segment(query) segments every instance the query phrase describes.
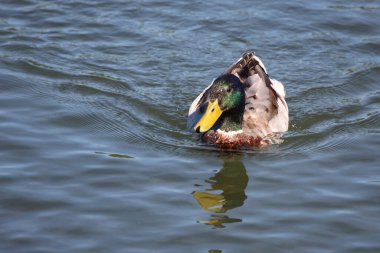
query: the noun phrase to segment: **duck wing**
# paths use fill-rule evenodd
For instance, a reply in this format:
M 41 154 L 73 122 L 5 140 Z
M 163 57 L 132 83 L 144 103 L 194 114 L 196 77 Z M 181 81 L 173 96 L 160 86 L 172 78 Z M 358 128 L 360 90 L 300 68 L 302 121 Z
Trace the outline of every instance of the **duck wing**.
M 238 61 L 225 70 L 224 74 L 234 74 L 239 78 L 245 87 L 246 97 L 246 104 L 243 119 L 243 131 L 252 135 L 257 135 L 263 137 L 269 134 L 288 131 L 288 108 L 285 99 L 285 91 L 282 83 L 274 79 L 271 79 L 267 73 L 266 69 L 260 58 L 256 56 L 254 52 L 247 52 Z

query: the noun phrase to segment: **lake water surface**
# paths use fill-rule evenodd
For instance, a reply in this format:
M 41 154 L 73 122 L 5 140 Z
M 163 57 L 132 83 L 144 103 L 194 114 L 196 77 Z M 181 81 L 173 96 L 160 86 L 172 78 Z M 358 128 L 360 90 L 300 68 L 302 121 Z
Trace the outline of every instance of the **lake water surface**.
M 1 0 L 0 8 L 0 252 L 190 252 L 222 253 L 233 252 L 327 252 L 380 252 L 380 1 L 374 1 L 187 1 L 131 1 L 79 0 L 73 1 Z M 283 143 L 258 150 L 239 152 L 225 152 L 202 145 L 197 138 L 186 130 L 186 118 L 188 107 L 197 94 L 246 50 L 255 50 L 265 63 L 271 77 L 281 80 L 285 85 L 290 113 L 290 130 L 283 138 Z

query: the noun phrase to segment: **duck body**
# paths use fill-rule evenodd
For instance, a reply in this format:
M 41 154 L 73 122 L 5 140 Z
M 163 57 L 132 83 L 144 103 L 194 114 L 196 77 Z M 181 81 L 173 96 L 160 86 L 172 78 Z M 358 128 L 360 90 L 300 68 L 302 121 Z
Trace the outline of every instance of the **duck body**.
M 288 130 L 288 108 L 285 98 L 285 91 L 281 82 L 270 78 L 262 61 L 252 52 L 247 52 L 238 61 L 229 67 L 207 87 L 203 91 L 191 104 L 188 115 L 188 128 L 192 131 L 200 133 L 202 141 L 208 144 L 222 148 L 235 149 L 255 147 L 266 145 L 272 143 L 271 138 Z

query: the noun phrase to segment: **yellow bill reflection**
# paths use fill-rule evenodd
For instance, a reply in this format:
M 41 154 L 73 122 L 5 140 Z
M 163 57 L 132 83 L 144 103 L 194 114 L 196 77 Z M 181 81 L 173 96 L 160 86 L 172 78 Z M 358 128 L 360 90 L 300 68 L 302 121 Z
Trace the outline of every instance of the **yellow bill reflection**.
M 246 198 L 245 192 L 249 179 L 244 166 L 239 155 L 232 155 L 234 156 L 223 157 L 223 166 L 216 174 L 205 181 L 210 186 L 201 191 L 194 191 L 192 194 L 202 208 L 207 211 L 215 213 L 209 219 L 197 222 L 205 224 L 212 225 L 215 227 L 224 227 L 224 223 L 240 222 L 242 219 L 235 218 L 231 218 L 226 215 L 220 215 L 220 213 L 225 213 L 229 210 L 243 205 Z

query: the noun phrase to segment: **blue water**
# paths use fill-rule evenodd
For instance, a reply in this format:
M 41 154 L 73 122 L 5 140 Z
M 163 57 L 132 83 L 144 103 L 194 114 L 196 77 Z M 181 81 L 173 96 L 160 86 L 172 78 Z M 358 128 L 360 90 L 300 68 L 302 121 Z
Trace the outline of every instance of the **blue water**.
M 380 152 L 380 1 L 320 1 L 316 2 L 292 1 L 192 1 L 72 1 L 2 0 L 0 7 L 0 252 L 209 252 L 213 253 L 242 252 L 380 252 Z M 246 50 L 255 50 L 265 63 L 271 77 L 281 80 L 286 89 L 290 115 L 290 130 L 283 138 L 283 143 L 258 150 L 230 153 L 203 146 L 196 136 L 186 131 L 186 115 L 191 102 L 209 83 Z

